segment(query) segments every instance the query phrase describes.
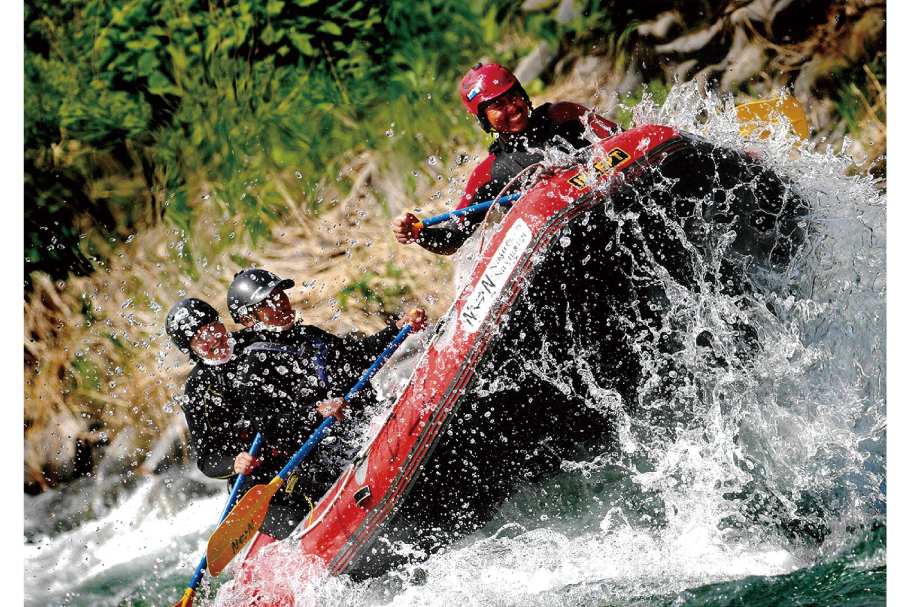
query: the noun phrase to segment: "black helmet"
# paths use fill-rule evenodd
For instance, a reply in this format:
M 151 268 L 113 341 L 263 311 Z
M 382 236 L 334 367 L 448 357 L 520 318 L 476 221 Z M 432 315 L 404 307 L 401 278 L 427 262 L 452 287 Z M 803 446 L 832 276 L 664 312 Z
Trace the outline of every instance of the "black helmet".
M 264 300 L 277 288 L 286 290 L 294 286 L 295 282 L 290 279 L 281 279 L 273 273 L 263 269 L 249 269 L 237 273 L 228 290 L 227 298 L 228 302 L 228 309 L 233 319 L 239 323 L 242 316 L 249 314 L 252 307 Z
M 178 348 L 184 352 L 189 351 L 191 341 L 201 327 L 219 320 L 219 315 L 213 307 L 204 301 L 194 298 L 185 298 L 177 303 L 170 309 L 166 321 L 166 332 Z

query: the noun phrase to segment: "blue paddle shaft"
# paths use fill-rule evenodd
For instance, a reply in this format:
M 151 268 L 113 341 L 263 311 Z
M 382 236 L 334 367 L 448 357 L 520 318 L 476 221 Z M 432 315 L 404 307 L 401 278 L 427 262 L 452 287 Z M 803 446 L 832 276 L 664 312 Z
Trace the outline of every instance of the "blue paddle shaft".
M 452 219 L 485 211 L 491 206 L 495 204 L 509 204 L 520 197 L 522 193 L 516 193 L 496 199 L 484 202 L 429 218 L 420 222 L 421 227 L 427 227 L 439 224 Z
M 219 519 L 219 524 L 225 519 L 234 506 L 247 475 L 239 474 L 234 484 L 228 500 L 222 513 Z M 193 590 L 197 588 L 207 567 L 207 556 L 204 555 L 201 560 L 191 581 L 188 587 Z M 249 451 L 250 455 L 257 456 L 262 444 L 262 438 L 261 434 L 257 433 Z
M 397 349 L 407 336 L 412 328 L 410 324 L 406 324 L 391 343 L 363 375 L 356 385 L 350 390 L 343 399 L 349 403 L 364 387 L 378 370 Z M 325 419 L 322 423 L 278 475 L 284 482 L 309 453 L 324 437 L 333 424 L 338 420 L 332 416 Z

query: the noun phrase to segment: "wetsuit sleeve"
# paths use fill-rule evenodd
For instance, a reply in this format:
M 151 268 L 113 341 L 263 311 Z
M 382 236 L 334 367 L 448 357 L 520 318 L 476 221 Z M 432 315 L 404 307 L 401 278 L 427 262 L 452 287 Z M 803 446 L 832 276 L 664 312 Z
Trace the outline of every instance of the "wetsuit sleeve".
M 391 343 L 394 339 L 399 331 L 393 322 L 390 322 L 386 328 L 378 332 L 364 338 L 358 341 L 356 346 L 352 348 L 352 352 L 355 356 L 359 357 L 363 365 L 361 373 L 366 370 Z
M 197 466 L 204 475 L 214 478 L 228 478 L 234 475 L 233 464 L 236 454 L 244 450 L 238 446 L 229 428 L 219 427 L 226 422 L 218 414 L 219 409 L 223 409 L 223 395 L 213 392 L 208 383 L 202 380 L 200 373 L 194 372 L 188 379 L 182 404 L 197 458 Z
M 473 215 L 450 221 L 438 227 L 421 229 L 416 242 L 426 249 L 438 254 L 452 255 L 476 230 L 483 218 L 483 212 Z M 456 209 L 461 209 L 490 199 L 496 192 L 491 193 L 492 185 L 491 168 L 496 155 L 490 154 L 472 173 L 468 180 L 465 191 Z
M 329 346 L 327 354 L 327 369 L 331 378 L 333 396 L 345 396 L 356 384 L 384 350 L 392 342 L 399 331 L 394 323 L 390 323 L 386 328 L 372 335 L 359 339 L 348 337 L 342 338 L 319 330 L 318 337 Z M 350 403 L 352 410 L 359 410 L 374 399 L 374 394 L 368 384 Z
M 619 126 L 615 123 L 606 119 L 581 105 L 569 102 L 559 102 L 551 105 L 548 109 L 548 116 L 557 122 L 562 123 L 572 121 L 577 121 L 583 124 L 590 124 L 593 133 L 601 139 L 611 137 L 621 130 Z

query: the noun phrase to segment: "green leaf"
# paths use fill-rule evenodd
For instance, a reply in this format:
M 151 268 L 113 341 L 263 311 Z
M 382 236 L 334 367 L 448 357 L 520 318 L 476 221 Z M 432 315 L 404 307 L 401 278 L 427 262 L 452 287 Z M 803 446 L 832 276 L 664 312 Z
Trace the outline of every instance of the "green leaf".
M 167 77 L 159 71 L 155 71 L 149 76 L 147 86 L 150 93 L 158 95 L 173 94 L 180 94 L 179 89 L 175 87 Z
M 274 29 L 270 23 L 262 30 L 261 39 L 264 44 L 271 45 L 278 43 L 284 36 L 286 32 L 283 30 Z
M 266 7 L 266 16 L 275 16 L 279 14 L 282 10 L 285 4 L 285 2 L 281 0 L 269 0 Z
M 160 63 L 157 57 L 152 53 L 146 52 L 141 55 L 138 62 L 139 73 L 146 76 L 150 74 L 157 68 Z
M 310 43 L 310 40 L 314 37 L 310 34 L 305 34 L 297 31 L 289 30 L 288 35 L 294 45 L 303 55 L 312 57 L 317 55 L 317 53 Z
M 159 46 L 160 44 L 159 40 L 155 37 L 151 36 L 147 36 L 142 39 L 141 44 L 141 48 L 145 50 L 152 50 Z
M 342 32 L 341 27 L 337 23 L 330 21 L 326 21 L 317 28 L 319 32 L 320 31 L 337 36 L 341 36 Z
M 184 71 L 187 67 L 187 57 L 182 48 L 173 45 L 169 45 L 165 48 L 170 55 L 174 68 L 179 71 Z

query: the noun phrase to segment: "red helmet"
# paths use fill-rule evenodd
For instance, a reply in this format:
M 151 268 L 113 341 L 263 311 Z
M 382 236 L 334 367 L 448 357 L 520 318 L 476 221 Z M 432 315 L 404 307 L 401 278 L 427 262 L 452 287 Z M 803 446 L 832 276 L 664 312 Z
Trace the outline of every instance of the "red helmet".
M 494 63 L 477 63 L 467 73 L 462 80 L 460 90 L 462 99 L 470 113 L 477 117 L 481 103 L 492 100 L 506 92 L 518 82 L 513 73 L 501 65 Z

